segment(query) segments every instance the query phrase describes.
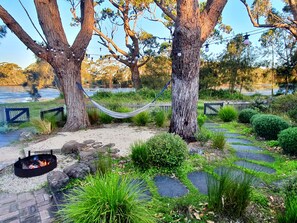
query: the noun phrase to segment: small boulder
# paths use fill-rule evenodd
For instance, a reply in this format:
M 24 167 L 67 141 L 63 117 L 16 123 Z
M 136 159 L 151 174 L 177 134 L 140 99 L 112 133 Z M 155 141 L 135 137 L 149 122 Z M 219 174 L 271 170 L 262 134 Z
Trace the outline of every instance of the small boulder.
M 97 142 L 95 143 L 91 146 L 95 149 L 99 149 L 98 148 L 102 147 L 102 143 L 101 142 Z
M 79 149 L 83 147 L 83 144 L 76 142 L 78 141 L 72 140 L 70 141 L 66 143 L 65 143 L 61 149 L 61 153 L 64 154 L 77 154 L 79 153 Z
M 47 180 L 50 187 L 53 191 L 56 191 L 67 185 L 68 181 L 69 183 L 69 178 L 64 172 L 58 171 L 51 171 L 47 176 Z
M 34 136 L 34 133 L 33 132 L 29 130 L 30 131 L 24 131 L 20 134 L 19 139 L 21 141 L 25 141 L 32 140 Z
M 95 142 L 95 140 L 90 140 L 92 139 L 83 141 L 83 144 L 88 145 L 96 143 Z
M 77 178 L 82 179 L 86 177 L 90 172 L 90 168 L 84 163 L 80 162 L 78 163 L 76 163 L 68 167 L 64 168 L 63 172 L 69 176 L 69 178 Z
M 98 159 L 98 152 L 95 150 L 91 150 L 89 151 L 80 151 L 79 153 L 79 157 L 80 161 L 85 162 L 92 161 L 90 160 Z

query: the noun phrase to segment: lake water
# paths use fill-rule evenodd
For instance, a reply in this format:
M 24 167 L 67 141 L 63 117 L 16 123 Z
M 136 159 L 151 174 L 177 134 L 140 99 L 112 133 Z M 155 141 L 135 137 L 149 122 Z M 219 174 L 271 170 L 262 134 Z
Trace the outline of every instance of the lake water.
M 24 87 L 20 86 L 0 86 L 0 104 L 7 103 L 8 103 L 28 102 L 32 101 L 32 99 L 27 91 Z M 40 93 L 41 97 L 38 101 L 43 101 L 55 99 L 55 98 L 59 97 L 60 93 L 57 89 L 49 88 L 39 89 L 39 95 Z M 89 96 L 92 96 L 95 92 L 100 91 L 122 92 L 126 92 L 135 91 L 135 89 L 131 88 L 116 88 L 112 89 L 98 88 L 90 89 L 86 88 L 85 90 Z

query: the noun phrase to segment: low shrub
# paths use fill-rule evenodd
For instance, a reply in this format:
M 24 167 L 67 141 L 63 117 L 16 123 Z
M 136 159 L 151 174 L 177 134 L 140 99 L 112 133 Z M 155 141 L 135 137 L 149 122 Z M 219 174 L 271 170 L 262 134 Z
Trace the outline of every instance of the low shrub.
M 203 114 L 199 114 L 197 118 L 197 122 L 200 129 L 204 124 L 207 119 L 207 116 Z
M 30 126 L 34 127 L 37 131 L 38 133 L 43 134 L 50 134 L 52 131 L 52 127 L 51 122 L 45 120 L 37 119 L 32 119 L 29 124 Z
M 295 128 L 289 128 L 282 131 L 280 133 L 278 136 L 278 141 L 285 154 L 292 155 L 297 155 L 297 127 L 293 127 Z
M 293 122 L 297 124 L 297 108 L 290 110 L 286 113 L 288 113 L 288 115 Z
M 219 110 L 218 115 L 221 120 L 225 122 L 229 122 L 235 120 L 237 117 L 238 113 L 236 109 L 232 106 L 225 106 L 223 107 Z
M 102 112 L 100 112 L 99 115 L 99 119 L 100 123 L 104 124 L 108 124 L 113 122 L 114 118 Z
M 103 155 L 105 154 L 98 153 L 98 159 L 95 164 L 96 164 L 96 170 L 97 174 L 102 175 L 104 175 L 110 173 L 112 169 L 112 159 L 110 155 L 109 154 L 107 155 Z
M 162 110 L 158 110 L 154 112 L 153 115 L 156 126 L 161 127 L 163 127 L 165 123 L 166 119 L 166 116 L 164 111 Z
M 214 149 L 218 149 L 223 150 L 225 146 L 226 142 L 226 140 L 225 136 L 223 132 L 216 132 L 212 134 L 212 148 Z
M 292 94 L 288 95 L 282 95 L 275 98 L 274 99 L 271 105 L 272 110 L 276 112 L 283 113 L 287 112 L 288 111 L 292 110 L 296 108 L 297 100 L 297 94 Z
M 91 125 L 98 124 L 100 115 L 99 116 L 99 111 L 97 109 L 93 108 L 89 109 L 87 109 L 87 112 L 89 120 Z
M 238 121 L 242 123 L 250 123 L 250 121 L 251 117 L 259 113 L 256 110 L 252 109 L 247 108 L 249 109 L 244 109 L 240 111 L 238 117 Z
M 149 163 L 149 159 L 148 150 L 146 143 L 142 141 L 135 142 L 137 143 L 132 144 L 131 149 L 131 158 L 135 166 L 137 166 L 142 169 L 144 169 L 148 168 Z
M 120 176 L 112 172 L 102 176 L 98 175 L 87 177 L 83 186 L 75 189 L 67 196 L 66 201 L 62 208 L 58 213 L 61 219 L 61 222 L 71 222 L 78 223 L 87 222 L 108 223 L 112 222 L 117 223 L 123 222 L 138 223 L 151 223 L 155 222 L 153 215 L 147 205 L 148 199 L 143 199 L 145 195 L 141 189 L 141 185 L 133 180 L 128 179 L 128 177 L 124 175 Z
M 210 208 L 223 215 L 231 218 L 236 219 L 243 216 L 247 207 L 250 202 L 252 194 L 252 185 L 253 179 L 252 175 L 245 173 L 239 177 L 234 175 L 232 171 L 226 170 L 220 173 L 219 179 L 215 179 L 213 176 L 209 175 L 207 179 L 208 197 L 208 201 Z
M 258 115 L 254 118 L 252 118 L 252 125 L 255 132 L 258 136 L 262 137 L 267 140 L 272 140 L 277 139 L 277 136 L 280 132 L 281 131 L 288 128 L 289 126 L 289 124 L 280 117 L 279 116 L 271 115 L 262 115 L 258 116 Z
M 198 131 L 195 135 L 196 140 L 199 142 L 200 142 L 201 146 L 203 146 L 211 139 L 212 135 L 211 131 L 210 131 L 207 129 L 203 127 L 202 128 L 201 126 L 200 131 Z
M 167 167 L 171 168 L 173 167 L 177 167 L 181 165 L 185 159 L 188 151 L 187 145 L 183 139 L 180 136 L 168 133 L 161 133 L 161 134 L 154 136 L 147 141 L 148 153 L 148 157 L 149 161 L 152 166 L 161 167 Z
M 149 123 L 150 119 L 150 117 L 149 113 L 145 111 L 146 112 L 142 112 L 133 117 L 133 119 L 132 119 L 134 124 L 138 126 L 145 126 Z

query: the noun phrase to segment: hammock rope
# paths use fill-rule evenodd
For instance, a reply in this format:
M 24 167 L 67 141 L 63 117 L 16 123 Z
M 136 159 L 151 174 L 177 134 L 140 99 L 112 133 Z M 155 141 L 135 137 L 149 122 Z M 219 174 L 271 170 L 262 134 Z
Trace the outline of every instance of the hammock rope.
M 133 117 L 142 112 L 146 110 L 162 95 L 169 85 L 171 81 L 171 80 L 167 82 L 163 88 L 150 103 L 147 104 L 140 108 L 130 112 L 125 113 L 117 112 L 110 110 L 103 106 L 91 99 L 91 98 L 86 92 L 83 88 L 81 84 L 77 83 L 76 83 L 79 89 L 87 96 L 94 106 L 106 114 L 114 118 L 121 119 L 123 119 Z

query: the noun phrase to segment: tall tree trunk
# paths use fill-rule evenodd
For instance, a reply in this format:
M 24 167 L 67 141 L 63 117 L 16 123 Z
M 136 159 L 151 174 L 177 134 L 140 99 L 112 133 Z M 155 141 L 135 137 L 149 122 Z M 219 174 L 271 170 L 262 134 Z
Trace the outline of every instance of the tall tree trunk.
M 139 68 L 136 63 L 134 65 L 133 63 L 131 67 L 130 65 L 131 76 L 132 74 L 132 80 L 133 86 L 135 89 L 139 89 L 141 87 L 141 83 L 140 76 Z
M 176 22 L 172 50 L 172 116 L 169 131 L 177 134 L 188 141 L 192 141 L 196 138 L 193 137 L 197 130 L 197 112 L 198 90 L 200 55 L 200 41 L 201 31 L 199 25 L 198 15 L 196 13 L 195 6 L 193 10 L 188 10 L 189 4 L 190 1 L 184 1 L 177 5 L 180 10 Z
M 59 79 L 62 89 L 64 96 L 65 103 L 67 108 L 67 120 L 66 124 L 63 129 L 69 131 L 75 131 L 75 130 L 87 127 L 89 124 L 88 116 L 87 115 L 83 92 L 79 89 L 76 83 L 81 84 L 81 62 L 73 60 L 69 61 L 65 60 L 65 62 L 59 63 L 59 67 L 54 65 L 54 69 Z

